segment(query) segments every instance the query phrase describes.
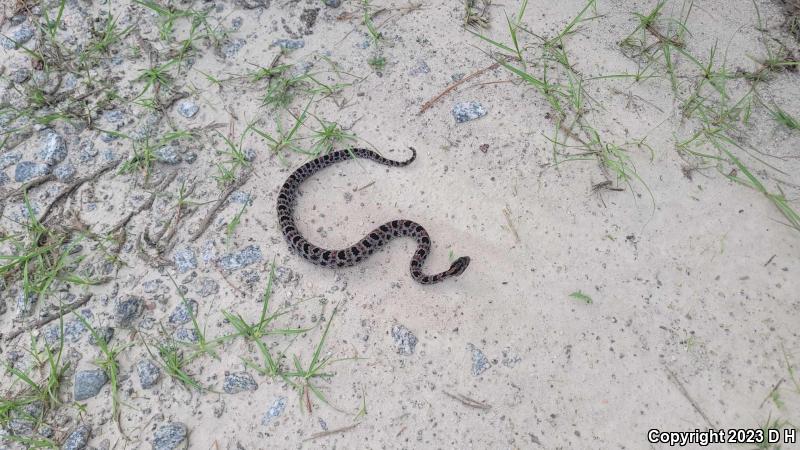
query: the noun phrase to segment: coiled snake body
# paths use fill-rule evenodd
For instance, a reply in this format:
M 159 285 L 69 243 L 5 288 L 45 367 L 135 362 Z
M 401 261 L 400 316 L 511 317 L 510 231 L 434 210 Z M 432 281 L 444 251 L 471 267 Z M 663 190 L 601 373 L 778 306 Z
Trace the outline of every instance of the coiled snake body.
M 422 226 L 410 220 L 396 220 L 383 224 L 369 233 L 357 243 L 345 249 L 333 250 L 321 248 L 311 243 L 300 234 L 294 221 L 293 214 L 297 191 L 302 182 L 320 170 L 335 163 L 350 159 L 351 155 L 372 160 L 381 164 L 394 167 L 401 167 L 410 164 L 416 158 L 416 151 L 412 148 L 412 156 L 404 161 L 389 160 L 368 149 L 354 148 L 329 153 L 306 163 L 293 172 L 283 185 L 278 195 L 277 212 L 282 232 L 290 248 L 305 259 L 314 264 L 325 267 L 347 267 L 357 264 L 385 245 L 394 237 L 413 237 L 417 243 L 417 248 L 410 263 L 410 272 L 413 279 L 422 284 L 432 284 L 462 274 L 470 262 L 470 257 L 460 257 L 453 262 L 448 270 L 432 275 L 423 275 L 422 266 L 429 253 L 431 246 L 430 236 Z

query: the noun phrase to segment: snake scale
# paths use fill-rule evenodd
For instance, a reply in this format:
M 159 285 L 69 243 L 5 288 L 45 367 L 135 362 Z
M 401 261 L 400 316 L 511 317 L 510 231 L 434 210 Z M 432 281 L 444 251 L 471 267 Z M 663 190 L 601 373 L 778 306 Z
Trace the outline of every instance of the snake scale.
M 404 161 L 397 161 L 388 159 L 371 150 L 359 148 L 336 151 L 321 156 L 302 165 L 290 175 L 281 188 L 277 199 L 277 213 L 281 230 L 291 250 L 310 262 L 323 267 L 336 268 L 352 266 L 362 261 L 396 237 L 411 237 L 416 240 L 417 248 L 410 263 L 410 272 L 413 279 L 422 284 L 434 284 L 463 273 L 470 263 L 470 257 L 460 257 L 453 262 L 448 270 L 428 276 L 422 272 L 422 267 L 431 249 L 431 240 L 429 234 L 421 225 L 409 220 L 395 220 L 384 224 L 370 232 L 362 239 L 348 248 L 332 250 L 319 247 L 309 242 L 298 230 L 294 220 L 294 207 L 296 203 L 297 191 L 302 182 L 322 169 L 338 162 L 349 160 L 353 156 L 372 160 L 386 166 L 397 167 L 406 166 L 416 159 L 416 151 L 411 147 L 412 156 Z

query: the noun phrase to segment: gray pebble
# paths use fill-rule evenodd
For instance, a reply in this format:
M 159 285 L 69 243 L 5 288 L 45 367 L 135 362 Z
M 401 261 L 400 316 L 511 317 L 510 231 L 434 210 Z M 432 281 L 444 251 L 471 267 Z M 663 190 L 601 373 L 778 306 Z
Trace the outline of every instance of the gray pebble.
M 98 154 L 98 150 L 94 146 L 93 141 L 85 141 L 81 146 L 80 151 L 80 155 L 79 157 L 81 162 L 87 162 L 93 158 Z
M 76 319 L 68 321 L 64 324 L 64 340 L 73 343 L 79 341 L 86 329 L 83 323 Z M 45 329 L 44 334 L 45 342 L 50 345 L 53 345 L 59 342 L 61 337 L 61 326 L 58 324 L 54 324 Z
M 232 28 L 234 30 L 239 30 L 241 27 L 243 23 L 243 18 L 241 17 L 237 17 L 231 20 Z
M 250 194 L 246 192 L 242 191 L 235 191 L 229 197 L 231 202 L 241 204 L 248 204 L 248 205 L 252 204 L 252 198 Z
M 190 270 L 197 268 L 197 259 L 192 248 L 190 247 L 184 247 L 184 248 L 176 250 L 174 256 L 174 261 L 177 267 L 178 273 L 184 273 Z
M 174 146 L 169 145 L 160 148 L 155 151 L 154 154 L 157 160 L 163 163 L 169 164 L 173 165 L 181 162 L 181 158 L 177 150 Z
M 285 397 L 279 397 L 273 404 L 265 414 L 262 418 L 261 424 L 264 426 L 268 426 L 273 419 L 280 416 L 283 412 L 286 406 L 286 401 L 287 401 Z
M 260 248 L 254 245 L 251 245 L 238 252 L 225 255 L 218 260 L 218 264 L 222 269 L 230 271 L 237 270 L 262 260 L 262 254 Z
M 182 299 L 180 304 L 175 308 L 169 318 L 169 323 L 175 325 L 183 324 L 189 322 L 196 313 L 198 304 L 195 300 L 187 299 L 185 303 Z
M 472 344 L 468 344 L 467 349 L 471 352 L 472 360 L 472 365 L 471 372 L 473 376 L 478 376 L 490 368 L 491 364 L 482 351 L 476 347 Z
M 187 118 L 193 118 L 199 110 L 199 106 L 191 100 L 186 100 L 179 103 L 178 108 L 178 112 L 183 116 Z
M 159 366 L 149 359 L 141 359 L 136 365 L 136 369 L 140 382 L 141 387 L 144 389 L 148 389 L 154 386 L 160 378 L 161 370 Z
M 158 292 L 162 284 L 162 280 L 158 279 L 154 279 L 156 280 L 151 280 L 147 281 L 142 284 L 144 293 L 151 294 Z
M 34 29 L 26 25 L 23 25 L 10 33 L 10 37 L 2 37 L 2 47 L 8 50 L 17 49 L 22 45 L 26 43 L 34 37 Z
M 408 329 L 402 325 L 394 325 L 390 331 L 395 343 L 397 353 L 401 355 L 412 355 L 417 344 L 417 337 Z
M 91 436 L 92 429 L 89 425 L 83 424 L 76 427 L 68 436 L 62 445 L 61 450 L 81 450 L 85 449 Z
M 283 49 L 293 50 L 303 48 L 305 45 L 305 41 L 302 39 L 277 39 L 272 42 L 271 46 L 277 46 Z
M 20 289 L 17 295 L 16 300 L 17 313 L 19 317 L 29 316 L 38 301 L 38 295 L 35 293 L 30 293 L 26 294 L 23 289 Z
M 334 8 L 338 8 L 341 4 L 341 0 L 324 0 L 324 4 L 329 7 Z
M 486 109 L 478 102 L 474 101 L 468 102 L 461 102 L 454 105 L 452 109 L 452 115 L 457 123 L 462 123 L 476 119 L 485 116 L 487 113 Z
M 425 60 L 421 59 L 417 61 L 417 65 L 409 71 L 409 75 L 415 76 L 430 73 L 430 69 Z
M 101 327 L 95 328 L 95 334 L 90 334 L 89 341 L 91 345 L 99 346 L 101 342 L 108 345 L 113 338 L 115 330 L 111 327 Z M 97 334 L 97 337 L 94 335 Z
M 4 169 L 10 166 L 15 164 L 21 160 L 22 155 L 19 151 L 13 150 L 0 155 L 0 169 Z
M 44 143 L 39 152 L 39 156 L 48 166 L 53 166 L 59 163 L 65 159 L 67 155 L 66 143 L 63 137 L 50 129 L 44 136 Z
M 243 39 L 235 39 L 222 46 L 222 51 L 226 58 L 230 58 L 234 56 L 247 42 Z
M 212 279 L 205 277 L 199 279 L 197 284 L 195 286 L 195 292 L 202 297 L 206 297 L 217 294 L 219 291 L 219 284 Z
M 143 305 L 143 301 L 140 297 L 134 296 L 129 296 L 123 300 L 117 299 L 117 302 L 115 306 L 115 318 L 118 324 L 119 325 L 125 327 L 130 326 L 132 323 L 141 313 Z
M 124 118 L 124 113 L 119 110 L 111 110 L 103 113 L 103 119 L 108 122 L 116 124 L 123 122 Z
M 113 161 L 117 158 L 115 154 L 111 149 L 107 149 L 103 151 L 103 158 L 107 161 Z
M 5 185 L 5 184 L 10 182 L 11 181 L 10 177 L 8 177 L 4 171 L 0 170 L 0 186 Z
M 26 68 L 20 68 L 13 71 L 10 75 L 11 80 L 17 84 L 21 84 L 27 81 L 31 78 L 31 71 Z
M 71 181 L 76 173 L 76 168 L 72 164 L 68 163 L 64 163 L 54 168 L 53 172 L 59 181 L 63 182 L 67 182 Z
M 11 419 L 8 423 L 8 429 L 14 434 L 19 436 L 31 434 L 33 432 L 35 423 L 38 417 L 42 417 L 44 410 L 44 404 L 40 401 L 35 401 L 20 408 L 13 408 L 10 412 Z
M 25 182 L 34 178 L 44 176 L 50 173 L 50 168 L 47 164 L 41 163 L 37 163 L 30 161 L 22 161 L 15 167 L 15 182 Z
M 75 376 L 73 391 L 73 397 L 74 401 L 80 401 L 88 399 L 97 395 L 108 380 L 106 373 L 101 369 L 94 369 L 92 370 L 88 370 L 78 371 Z
M 188 447 L 188 439 L 187 441 L 188 430 L 186 425 L 180 422 L 172 422 L 160 426 L 155 433 L 152 448 L 155 450 L 166 450 L 183 449 Z
M 178 328 L 173 335 L 174 339 L 180 342 L 185 343 L 193 344 L 199 342 L 200 338 L 197 332 L 194 328 Z
M 254 391 L 258 389 L 258 385 L 250 374 L 246 372 L 236 372 L 232 373 L 226 373 L 224 378 L 223 391 L 229 394 L 234 394 L 246 391 Z

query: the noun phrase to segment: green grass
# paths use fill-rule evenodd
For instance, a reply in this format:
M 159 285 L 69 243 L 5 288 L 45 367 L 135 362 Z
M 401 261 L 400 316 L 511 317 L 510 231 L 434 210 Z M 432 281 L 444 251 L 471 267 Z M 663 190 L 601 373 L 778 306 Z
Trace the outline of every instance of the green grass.
M 78 312 L 75 315 L 80 321 L 90 332 L 101 352 L 101 356 L 94 360 L 95 365 L 104 371 L 108 378 L 111 387 L 112 405 L 112 416 L 119 424 L 121 411 L 120 407 L 119 388 L 120 369 L 119 367 L 118 358 L 121 353 L 133 344 L 129 344 L 112 347 L 105 341 L 104 337 L 97 332 L 83 315 Z
M 26 303 L 34 297 L 46 297 L 50 292 L 51 286 L 58 281 L 76 285 L 87 285 L 96 284 L 95 280 L 77 275 L 75 271 L 85 257 L 72 254 L 81 241 L 81 236 L 71 237 L 64 233 L 57 232 L 47 227 L 39 221 L 25 193 L 24 202 L 28 216 L 28 222 L 23 224 L 24 232 L 20 234 L 0 235 L 0 243 L 9 245 L 12 251 L 0 254 L 0 278 L 20 282 Z
M 45 423 L 47 414 L 62 404 L 59 396 L 62 383 L 70 367 L 69 363 L 62 360 L 64 345 L 64 324 L 63 317 L 59 319 L 59 341 L 53 348 L 45 344 L 40 347 L 36 338 L 31 336 L 30 347 L 28 351 L 35 363 L 31 370 L 26 371 L 4 362 L 5 369 L 11 380 L 11 384 L 2 387 L 2 392 L 0 396 L 0 426 L 7 426 L 11 420 L 28 421 L 34 429 Z M 53 441 L 42 437 L 9 435 L 4 437 L 14 442 L 24 444 L 29 448 L 58 448 Z M 40 380 L 36 381 L 35 370 L 44 373 Z M 32 415 L 30 409 L 36 410 L 40 409 L 41 413 Z
M 572 298 L 579 301 L 583 302 L 587 304 L 592 304 L 593 302 L 592 298 L 588 295 L 584 293 L 581 291 L 575 291 L 568 295 Z
M 325 370 L 331 365 L 339 361 L 350 360 L 355 358 L 347 358 L 335 359 L 331 356 L 322 356 L 322 351 L 331 326 L 336 313 L 336 309 L 334 309 L 308 364 L 304 365 L 297 355 L 293 355 L 292 359 L 294 370 L 285 372 L 281 375 L 298 393 L 301 404 L 305 404 L 307 410 L 310 414 L 312 410 L 311 394 L 313 394 L 318 400 L 327 405 L 331 405 L 317 383 L 320 379 L 327 380 L 333 377 L 333 373 Z

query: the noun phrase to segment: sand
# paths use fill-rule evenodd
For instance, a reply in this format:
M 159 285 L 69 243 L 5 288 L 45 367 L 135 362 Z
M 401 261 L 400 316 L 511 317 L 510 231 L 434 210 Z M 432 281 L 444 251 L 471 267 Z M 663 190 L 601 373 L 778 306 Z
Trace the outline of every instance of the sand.
M 676 89 L 661 58 L 648 69 L 651 79 L 592 78 L 637 71 L 637 58 L 628 57 L 618 44 L 638 26 L 634 13 L 649 13 L 654 2 L 599 1 L 562 44 L 586 85 L 584 119 L 596 129 L 605 149 L 623 148 L 629 183 L 566 137 L 546 96 L 500 65 L 445 91 L 454 82 L 493 64 L 495 47 L 465 29 L 463 2 L 375 2 L 369 8 L 382 39 L 371 40 L 360 2 L 274 1 L 171 2 L 175 10 L 204 12 L 218 40 L 202 38 L 209 30 L 198 26 L 195 50 L 176 60 L 176 52 L 190 33 L 191 20 L 177 15 L 172 31 L 151 10 L 133 2 L 67 1 L 58 37 L 68 49 L 93 39 L 84 26 L 110 11 L 127 32 L 97 58 L 89 73 L 66 75 L 52 95 L 85 96 L 87 113 L 18 131 L 4 124 L 4 136 L 13 136 L 0 155 L 21 154 L 5 170 L 1 230 L 5 236 L 21 234 L 26 215 L 15 178 L 22 161 L 48 165 L 43 153 L 52 132 L 62 136 L 68 153 L 46 171 L 71 164 L 76 176 L 47 180 L 27 192 L 35 212 L 58 200 L 44 223 L 74 237 L 85 232 L 75 270 L 101 282 L 91 287 L 57 280 L 26 314 L 19 271 L 6 275 L 0 319 L 2 359 L 41 380 L 47 374 L 25 350 L 43 347 L 48 328 L 58 338 L 58 319 L 40 327 L 35 321 L 58 315 L 58 307 L 91 296 L 78 310 L 94 328 L 113 327 L 110 347 L 118 351 L 118 417 L 111 381 L 86 400 L 74 401 L 77 372 L 94 370 L 102 353 L 72 313 L 65 316 L 64 360 L 69 362 L 53 407 L 26 425 L 1 414 L 0 448 L 25 448 L 11 436 L 44 434 L 58 446 L 81 424 L 91 429 L 91 448 L 666 448 L 647 441 L 647 431 L 776 427 L 790 429 L 800 422 L 799 232 L 764 193 L 728 178 L 747 176 L 733 160 L 708 143 L 691 148 L 710 157 L 691 156 L 678 145 L 703 127 L 700 118 L 684 110 L 703 73 L 684 56 L 676 56 Z M 371 146 L 390 158 L 403 159 L 414 146 L 419 158 L 406 168 L 387 168 L 368 161 L 337 164 L 305 182 L 295 213 L 302 232 L 313 242 L 332 248 L 345 247 L 388 219 L 408 218 L 426 226 L 434 242 L 427 270 L 442 271 L 453 257 L 470 255 L 472 263 L 462 276 L 430 287 L 416 284 L 407 273 L 414 242 L 401 239 L 354 268 L 334 270 L 314 266 L 288 251 L 276 222 L 277 189 L 314 147 L 314 132 L 332 122 L 358 139 L 334 147 Z M 696 1 L 686 22 L 685 51 L 706 63 L 716 43 L 715 68 L 754 74 L 780 41 L 790 55 L 800 47 L 786 24 L 790 3 L 733 1 Z M 800 133 L 773 120 L 769 107 L 800 117 L 800 75 L 789 67 L 760 79 L 749 120 L 729 132 L 739 146 L 728 146 L 771 194 L 783 194 L 797 211 Z M 542 73 L 541 37 L 554 38 L 587 5 L 583 0 L 531 1 L 522 20 L 530 73 Z M 29 53 L 3 48 L 2 104 L 23 105 L 32 86 L 52 86 L 57 74 L 70 72 L 53 59 L 43 82 Z M 235 336 L 226 312 L 257 322 L 273 262 L 276 269 L 269 312 L 284 311 L 267 330 L 305 329 L 292 337 L 275 332 L 260 338 L 279 362 L 284 377 L 258 372 L 264 363 L 255 341 Z M 304 78 L 285 107 L 262 104 L 271 80 L 253 80 L 252 71 L 272 65 Z M 506 17 L 516 17 L 520 1 L 488 6 L 487 26 L 468 29 L 511 46 Z M 329 323 L 320 355 L 330 376 L 311 380 L 326 401 L 303 389 L 292 355 L 307 368 Z M 183 368 L 201 387 L 188 387 L 168 373 L 157 348 L 174 344 L 187 361 Z M 184 303 L 171 278 L 196 305 L 196 322 L 213 350 L 203 354 L 192 341 L 193 323 L 186 316 L 170 319 Z M 252 127 L 274 137 L 307 113 L 293 143 L 278 150 Z M 14 22 L 9 3 L 2 35 L 42 20 L 41 10 L 19 10 L 21 25 Z M 0 377 L 5 402 L 27 397 L 19 380 L 10 371 Z M 454 106 L 477 101 L 487 114 L 460 124 L 453 116 Z M 733 103 L 748 93 L 755 81 L 734 77 L 723 84 Z M 684 3 L 668 0 L 654 29 L 665 31 Z M 140 71 L 169 63 L 156 94 Z M 160 378 L 143 388 L 142 360 L 160 368 Z M 232 168 L 241 185 L 219 182 L 220 167 Z M 132 158 L 150 148 L 163 152 L 146 164 Z M 169 131 L 193 132 L 161 149 Z M 33 80 L 11 81 L 20 67 L 33 71 Z M 114 166 L 57 198 L 73 181 L 99 173 Z M 243 152 L 237 167 L 223 137 Z M 304 46 L 281 54 L 279 38 Z M 66 103 L 34 108 L 39 116 Z M 19 254 L 7 240 L 2 255 Z M 178 110 L 199 108 L 190 118 Z M 444 91 L 428 110 L 419 109 Z

